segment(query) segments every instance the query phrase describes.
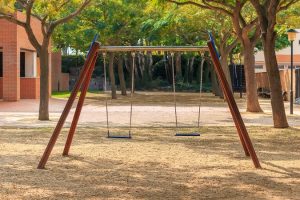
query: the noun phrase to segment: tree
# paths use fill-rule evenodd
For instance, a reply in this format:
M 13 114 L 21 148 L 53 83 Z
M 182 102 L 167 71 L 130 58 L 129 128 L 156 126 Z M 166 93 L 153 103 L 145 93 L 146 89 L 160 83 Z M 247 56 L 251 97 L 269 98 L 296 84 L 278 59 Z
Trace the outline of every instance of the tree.
M 195 1 L 191 1 L 183 0 L 185 1 L 171 0 L 167 1 L 175 3 L 178 5 L 194 5 L 200 8 L 214 10 L 222 13 L 226 16 L 230 17 L 236 34 L 240 41 L 243 47 L 244 53 L 244 63 L 246 79 L 247 103 L 247 111 L 252 112 L 261 112 L 262 110 L 260 107 L 257 94 L 257 89 L 254 65 L 255 64 L 254 49 L 260 34 L 260 30 L 257 25 L 258 21 L 256 17 L 252 15 L 246 0 L 226 1 L 219 0 L 217 1 L 207 0 Z
M 20 26 L 24 28 L 28 36 L 28 38 L 31 43 L 36 50 L 40 57 L 41 70 L 40 79 L 40 97 L 39 116 L 39 120 L 49 120 L 49 47 L 52 35 L 55 29 L 61 24 L 65 23 L 69 21 L 80 13 L 92 0 L 84 0 L 80 1 L 76 0 L 50 0 L 46 1 L 26 0 L 8 0 L 0 4 L 0 19 L 5 19 Z M 38 36 L 33 32 L 32 23 L 32 18 L 35 18 L 39 20 L 41 24 L 41 30 L 43 37 L 43 41 L 38 41 Z M 17 18 L 16 12 L 24 12 L 25 16 L 25 20 L 23 21 Z
M 223 16 L 217 11 L 218 12 L 212 11 L 209 12 L 213 19 L 214 20 L 211 20 L 207 26 L 212 32 L 215 37 L 215 43 L 219 50 L 221 56 L 220 61 L 223 70 L 230 87 L 232 90 L 232 85 L 229 68 L 228 65 L 229 55 L 236 46 L 238 44 L 238 40 L 235 35 L 232 31 L 232 25 L 230 21 L 227 16 Z M 223 92 L 222 94 L 219 87 L 216 91 L 219 92 L 221 97 L 223 97 Z M 216 74 L 214 73 L 212 78 L 215 79 L 214 83 L 216 79 Z
M 300 27 L 300 2 L 296 2 L 294 5 L 287 8 L 289 9 L 283 10 L 280 12 L 278 14 L 277 20 L 278 26 L 275 27 L 277 32 L 282 33 L 282 32 L 286 34 L 287 29 L 291 28 L 289 27 L 296 28 Z M 288 37 L 285 34 L 286 38 Z M 279 32 L 278 30 L 279 27 Z
M 114 45 L 118 46 L 127 45 L 136 45 L 141 37 L 140 26 L 144 13 L 142 8 L 146 6 L 143 2 L 137 0 L 133 1 L 114 0 L 108 1 L 98 0 L 94 0 L 93 3 L 96 6 L 91 6 L 83 11 L 81 15 L 75 18 L 72 22 L 60 27 L 55 33 L 54 41 L 56 46 L 66 48 L 70 47 L 83 53 L 87 48 L 86 44 L 89 44 L 89 42 L 96 33 L 99 33 L 100 39 L 102 45 Z M 125 79 L 122 79 L 124 72 L 123 67 L 119 66 L 115 73 L 119 73 L 120 85 L 120 89 L 122 90 L 122 94 L 125 95 L 126 91 Z
M 276 58 L 275 47 L 276 35 L 275 26 L 277 22 L 277 15 L 280 11 L 285 10 L 294 3 L 299 2 L 299 0 L 289 0 L 291 1 L 283 0 L 267 0 L 262 2 L 258 0 L 250 0 L 256 11 L 260 23 L 260 27 L 262 34 L 262 40 L 264 51 L 265 63 L 268 75 L 268 77 L 271 93 L 271 102 L 273 114 L 274 128 L 285 128 L 289 126 L 287 121 L 282 94 L 282 90 L 277 60 Z

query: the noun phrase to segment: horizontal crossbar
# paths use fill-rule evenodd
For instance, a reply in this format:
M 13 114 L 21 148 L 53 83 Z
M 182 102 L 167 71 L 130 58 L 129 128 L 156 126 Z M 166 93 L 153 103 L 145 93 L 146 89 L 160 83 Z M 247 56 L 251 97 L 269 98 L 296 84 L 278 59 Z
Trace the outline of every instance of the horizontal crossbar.
M 173 52 L 203 52 L 208 51 L 208 47 L 206 46 L 101 46 L 99 50 L 101 52 L 129 52 L 148 51 L 154 51 Z

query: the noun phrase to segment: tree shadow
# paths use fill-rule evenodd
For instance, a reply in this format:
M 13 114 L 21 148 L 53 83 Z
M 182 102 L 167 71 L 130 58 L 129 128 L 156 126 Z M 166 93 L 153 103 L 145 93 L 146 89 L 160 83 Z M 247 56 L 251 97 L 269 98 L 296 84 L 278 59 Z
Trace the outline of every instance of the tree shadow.
M 135 134 L 133 140 L 110 140 L 105 137 L 105 129 L 85 128 L 79 128 L 75 136 L 70 157 L 62 157 L 61 153 L 67 133 L 65 128 L 47 164 L 47 170 L 37 170 L 36 166 L 52 132 L 51 129 L 26 129 L 6 131 L 2 132 L 0 138 L 5 147 L 0 155 L 0 175 L 1 181 L 0 196 L 15 197 L 26 199 L 39 199 L 43 198 L 56 199 L 66 199 L 70 198 L 81 199 L 261 199 L 280 198 L 284 199 L 297 198 L 300 190 L 299 181 L 299 168 L 290 166 L 284 163 L 298 159 L 295 153 L 288 156 L 290 150 L 299 148 L 299 136 L 293 136 L 293 142 L 282 134 L 273 134 L 268 137 L 263 137 L 263 133 L 271 129 L 250 127 L 249 131 L 253 133 L 253 142 L 257 150 L 263 166 L 263 170 L 255 170 L 250 159 L 245 157 L 234 127 L 203 127 L 204 134 L 200 137 L 177 138 L 173 136 L 173 129 L 150 129 L 146 130 L 134 129 Z M 280 139 L 282 146 L 275 141 Z M 282 166 L 276 163 L 283 160 Z M 17 149 L 12 150 L 11 146 Z M 274 155 L 275 150 L 278 154 Z

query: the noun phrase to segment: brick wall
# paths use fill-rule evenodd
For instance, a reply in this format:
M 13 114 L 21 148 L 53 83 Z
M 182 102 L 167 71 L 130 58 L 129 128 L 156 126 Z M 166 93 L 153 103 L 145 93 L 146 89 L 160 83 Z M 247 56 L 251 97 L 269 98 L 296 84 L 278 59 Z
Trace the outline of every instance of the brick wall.
M 25 84 L 29 87 L 36 87 L 34 88 L 28 88 L 23 91 L 24 87 L 20 88 L 20 49 L 35 51 L 35 48 L 31 44 L 25 31 L 23 27 L 16 25 L 5 20 L 0 20 L 0 48 L 3 48 L 3 82 L 2 86 L 0 85 L 3 94 L 1 98 L 7 101 L 16 101 L 20 99 L 20 98 L 32 96 L 32 97 L 36 98 L 36 92 L 39 91 L 39 84 L 36 84 L 37 81 L 33 81 L 35 84 L 31 83 L 32 84 Z M 32 18 L 31 24 L 32 22 L 33 31 L 37 37 L 38 41 L 41 42 L 43 37 L 41 31 L 41 27 L 40 22 L 36 19 Z M 25 20 L 25 16 L 21 13 L 14 14 L 21 20 Z M 38 63 L 37 76 L 39 77 L 40 72 L 39 65 L 39 60 Z M 23 92 L 28 92 L 28 96 Z M 51 84 L 49 84 L 49 88 L 51 88 Z M 21 85 L 24 83 L 22 81 Z
M 20 78 L 21 86 L 21 94 L 20 92 L 21 99 L 38 99 L 40 94 L 40 78 Z
M 69 91 L 69 73 L 61 73 L 60 80 L 60 91 Z
M 17 26 L 17 31 L 18 43 L 19 47 L 25 49 L 35 51 L 35 49 L 31 44 L 29 40 L 26 32 L 24 28 L 20 26 Z M 35 35 L 36 35 L 39 42 L 41 43 L 43 39 L 43 36 L 41 30 L 41 25 L 39 21 L 37 19 L 33 18 L 32 17 L 31 24 L 32 28 L 33 26 L 33 31 Z M 19 12 L 17 14 L 18 19 L 24 21 L 25 21 L 26 18 L 24 14 Z
M 69 74 L 67 73 L 62 73 L 61 70 L 61 62 L 62 64 L 61 52 L 53 52 L 51 55 L 51 61 L 52 65 L 51 69 L 52 79 L 52 91 L 68 91 L 69 89 Z
M 52 63 L 52 67 L 51 71 L 52 70 L 51 74 L 52 80 L 51 79 L 52 85 L 52 91 L 58 91 L 58 86 L 60 78 L 61 68 L 61 53 L 59 52 L 53 52 L 52 55 L 51 59 Z
M 5 20 L 0 20 L 0 45 L 3 49 L 3 99 L 7 101 L 15 101 L 20 99 L 20 86 L 19 71 L 20 49 L 18 45 L 17 28 L 15 24 L 10 23 Z

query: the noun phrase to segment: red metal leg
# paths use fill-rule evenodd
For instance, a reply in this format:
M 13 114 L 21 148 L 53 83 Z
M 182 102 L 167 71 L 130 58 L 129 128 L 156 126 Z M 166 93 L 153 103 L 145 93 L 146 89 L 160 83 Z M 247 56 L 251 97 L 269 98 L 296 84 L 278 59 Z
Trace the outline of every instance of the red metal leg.
M 86 77 L 85 78 L 83 85 L 81 89 L 81 93 L 79 99 L 76 109 L 69 132 L 65 145 L 64 152 L 63 150 L 63 155 L 66 156 L 69 154 L 70 146 L 71 146 L 74 134 L 75 133 L 78 122 L 82 109 L 86 95 L 91 79 L 95 66 L 98 54 L 96 54 L 96 55 L 94 58 L 91 66 Z
M 261 168 L 261 166 L 255 151 L 248 133 L 240 113 L 233 95 L 231 91 L 228 83 L 226 79 L 225 75 L 223 71 L 218 57 L 215 52 L 213 45 L 211 42 L 207 42 L 214 65 L 214 66 L 219 80 L 228 104 L 235 124 L 242 144 L 246 155 L 250 154 L 251 157 L 255 167 L 257 168 Z
M 48 159 L 50 155 L 58 137 L 64 124 L 67 117 L 71 109 L 78 92 L 90 68 L 93 61 L 93 59 L 97 53 L 99 49 L 100 45 L 99 43 L 95 42 L 92 46 L 89 54 L 83 68 L 81 72 L 78 80 L 75 85 L 73 90 L 69 98 L 62 114 L 55 128 L 47 146 L 45 150 L 37 168 L 40 169 L 44 169 Z

